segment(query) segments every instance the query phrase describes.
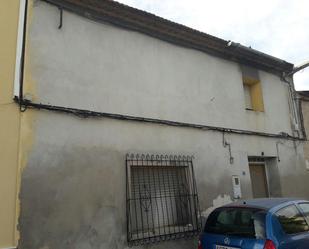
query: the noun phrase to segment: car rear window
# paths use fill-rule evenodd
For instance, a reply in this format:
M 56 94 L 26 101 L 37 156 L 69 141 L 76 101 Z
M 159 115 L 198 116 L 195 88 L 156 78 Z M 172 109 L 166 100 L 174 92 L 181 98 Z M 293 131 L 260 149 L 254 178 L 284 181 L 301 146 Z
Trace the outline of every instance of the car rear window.
M 284 232 L 288 234 L 295 234 L 305 232 L 309 231 L 309 227 L 305 219 L 301 213 L 298 210 L 295 205 L 290 205 L 277 211 L 276 214 Z
M 252 208 L 230 207 L 225 208 L 221 208 L 217 209 L 211 213 L 207 220 L 205 227 L 205 232 L 210 233 L 221 234 L 225 235 L 245 237 L 261 239 L 265 239 L 265 220 L 266 214 L 264 210 Z
M 307 219 L 309 220 L 309 203 L 300 203 L 299 205 Z

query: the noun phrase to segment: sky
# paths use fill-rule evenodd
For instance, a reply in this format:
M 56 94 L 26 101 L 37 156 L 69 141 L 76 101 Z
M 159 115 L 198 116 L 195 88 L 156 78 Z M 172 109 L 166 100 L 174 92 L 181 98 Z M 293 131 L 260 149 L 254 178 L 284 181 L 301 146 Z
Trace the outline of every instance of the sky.
M 274 56 L 292 63 L 296 66 L 306 61 L 309 61 L 309 0 L 236 0 L 232 1 L 226 0 L 127 0 L 117 0 L 120 2 L 136 8 L 141 9 L 173 21 L 221 38 L 227 40 L 231 40 L 241 44 Z M 309 67 L 295 74 L 294 77 L 295 86 L 297 90 L 309 90 Z

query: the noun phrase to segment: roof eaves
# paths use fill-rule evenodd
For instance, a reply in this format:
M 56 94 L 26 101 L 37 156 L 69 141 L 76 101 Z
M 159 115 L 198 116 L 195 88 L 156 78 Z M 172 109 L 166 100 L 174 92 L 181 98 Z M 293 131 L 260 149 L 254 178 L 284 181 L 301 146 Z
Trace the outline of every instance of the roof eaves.
M 309 91 L 297 91 L 298 95 L 299 95 L 301 100 L 305 101 L 309 101 Z
M 185 47 L 194 49 L 219 57 L 255 67 L 267 71 L 281 75 L 283 72 L 287 73 L 293 70 L 293 64 L 236 43 L 232 43 L 230 47 L 228 41 L 221 39 L 185 26 L 168 20 L 138 9 L 110 0 L 43 0 L 47 2 L 95 21 L 105 22 L 142 33 L 165 41 Z

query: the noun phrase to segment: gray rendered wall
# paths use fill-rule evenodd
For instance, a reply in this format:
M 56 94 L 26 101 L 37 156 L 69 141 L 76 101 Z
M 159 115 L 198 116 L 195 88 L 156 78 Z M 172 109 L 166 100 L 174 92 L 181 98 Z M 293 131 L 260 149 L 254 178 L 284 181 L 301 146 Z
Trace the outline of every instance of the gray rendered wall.
M 214 205 L 220 204 L 220 200 L 232 199 L 232 175 L 239 175 L 241 180 L 243 198 L 251 198 L 251 188 L 247 157 L 252 155 L 259 156 L 263 150 L 266 156 L 276 156 L 275 140 L 265 138 L 245 138 L 238 136 L 226 136 L 232 146 L 232 152 L 235 159 L 234 165 L 229 163 L 229 157 L 227 149 L 222 147 L 222 134 L 218 133 L 201 131 L 193 129 L 171 127 L 105 119 L 99 120 L 81 120 L 75 117 L 47 112 L 40 112 L 37 116 L 35 127 L 36 135 L 31 155 L 27 166 L 23 174 L 21 197 L 21 203 L 22 207 L 20 220 L 21 238 L 21 248 L 126 248 L 125 169 L 125 156 L 128 152 L 176 154 L 195 155 L 194 165 L 201 211 L 205 212 Z M 305 184 L 308 179 L 303 162 L 300 145 L 297 152 L 289 148 L 290 142 L 280 148 L 281 160 L 278 164 L 281 180 L 283 196 L 299 196 L 308 198 L 309 194 Z M 152 248 L 194 248 L 194 241 L 183 241 L 158 244 Z
M 97 23 L 70 13 L 64 12 L 62 29 L 58 30 L 59 11 L 56 7 L 43 2 L 38 2 L 35 6 L 30 30 L 31 60 L 35 81 L 37 85 L 37 101 L 62 106 L 99 111 L 201 124 L 252 130 L 274 133 L 284 132 L 291 133 L 286 85 L 279 77 L 259 70 L 259 75 L 262 85 L 265 109 L 263 113 L 245 110 L 241 68 L 237 63 L 217 58 L 198 51 L 177 46 L 168 43 L 139 33 L 126 30 L 106 24 Z

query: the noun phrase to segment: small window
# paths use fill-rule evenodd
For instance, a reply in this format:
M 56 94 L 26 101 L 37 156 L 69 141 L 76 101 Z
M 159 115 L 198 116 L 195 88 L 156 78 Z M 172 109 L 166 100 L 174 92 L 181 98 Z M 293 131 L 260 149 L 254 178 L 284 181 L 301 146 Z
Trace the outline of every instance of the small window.
M 128 155 L 126 159 L 127 171 L 127 237 L 129 245 L 138 245 L 165 240 L 194 236 L 198 234 L 200 228 L 197 190 L 193 170 L 193 164 L 192 157 L 180 156 L 168 156 L 132 155 Z
M 245 101 L 245 106 L 247 110 L 250 110 L 263 112 L 264 110 L 263 98 L 262 94 L 262 90 L 260 81 L 247 78 L 243 78 L 244 95 Z
M 244 84 L 244 91 L 245 101 L 245 105 L 247 110 L 253 110 L 252 105 L 251 89 L 250 85 L 248 85 Z
M 207 221 L 204 229 L 206 233 L 222 234 L 226 235 L 235 236 L 247 237 L 252 238 L 258 238 L 260 239 L 265 238 L 265 212 L 259 209 L 247 208 L 239 208 L 229 207 L 227 208 L 222 208 L 218 209 L 211 213 Z
M 295 205 L 290 205 L 290 206 L 283 208 L 276 213 L 276 215 L 285 233 L 289 234 L 293 234 L 305 232 L 309 230 L 308 224 L 303 216 L 298 210 Z
M 308 220 L 309 222 L 309 203 L 303 203 L 299 204 L 299 205 L 302 210 L 304 214 Z
M 259 73 L 257 69 L 245 66 L 241 66 L 243 83 L 244 95 L 245 108 L 248 110 L 263 112 L 264 110 L 263 96 L 262 91 L 262 87 L 261 82 L 259 78 Z

